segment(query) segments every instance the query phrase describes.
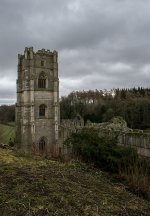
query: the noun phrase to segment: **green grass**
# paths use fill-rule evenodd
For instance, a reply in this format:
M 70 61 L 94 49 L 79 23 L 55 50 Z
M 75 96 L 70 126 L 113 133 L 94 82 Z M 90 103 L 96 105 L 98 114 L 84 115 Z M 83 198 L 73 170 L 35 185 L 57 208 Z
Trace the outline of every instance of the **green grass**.
M 126 216 L 141 216 L 145 215 L 146 216 L 150 215 L 150 206 L 148 201 L 142 199 L 127 191 L 126 190 L 124 185 L 116 182 L 112 182 L 105 174 L 99 170 L 87 167 L 85 164 L 78 162 L 71 161 L 67 163 L 63 163 L 56 161 L 48 160 L 37 157 L 25 157 L 20 154 L 20 155 L 11 150 L 0 149 L 0 212 L 2 216 L 13 216 L 20 215 L 28 216 L 32 215 L 41 216 L 47 216 L 51 215 L 58 216 L 102 216 L 115 216 L 119 215 Z
M 15 135 L 15 128 L 12 124 L 12 126 L 10 125 L 0 124 L 0 142 L 6 144 L 8 144 L 11 138 L 12 141 L 14 141 Z

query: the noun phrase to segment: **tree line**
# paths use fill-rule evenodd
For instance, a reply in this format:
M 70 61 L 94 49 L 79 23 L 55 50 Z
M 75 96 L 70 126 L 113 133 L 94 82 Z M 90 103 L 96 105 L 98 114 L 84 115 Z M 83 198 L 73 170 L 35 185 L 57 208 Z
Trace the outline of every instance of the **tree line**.
M 122 116 L 127 122 L 129 127 L 132 128 L 145 129 L 150 128 L 150 88 L 144 88 L 138 87 L 140 88 L 124 89 L 114 89 L 109 91 L 105 90 L 99 90 L 77 91 L 72 92 L 67 96 L 61 97 L 60 102 L 60 115 L 61 119 L 71 119 L 75 117 L 79 114 L 83 117 L 85 122 L 88 120 L 99 123 L 102 122 L 109 121 L 112 117 L 117 116 Z M 15 105 L 0 105 L 0 122 L 6 122 L 15 121 Z
M 138 87 L 140 88 L 124 89 L 114 89 L 109 91 L 105 90 L 104 91 L 100 90 L 78 91 L 72 92 L 67 96 L 61 97 L 60 104 L 60 113 L 61 119 L 70 119 L 74 118 L 78 113 L 84 118 L 85 122 L 89 120 L 93 122 L 102 122 L 109 121 L 112 117 L 117 116 L 122 116 L 127 122 L 129 127 L 132 128 L 145 129 L 150 128 L 150 88 L 144 88 Z
M 4 123 L 9 122 L 15 121 L 15 105 L 1 105 L 0 108 L 0 122 L 6 122 Z

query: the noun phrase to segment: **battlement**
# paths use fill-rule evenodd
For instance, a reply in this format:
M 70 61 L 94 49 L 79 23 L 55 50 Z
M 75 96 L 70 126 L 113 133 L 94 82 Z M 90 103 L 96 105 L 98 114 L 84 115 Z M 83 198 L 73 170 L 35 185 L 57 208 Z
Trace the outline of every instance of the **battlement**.
M 36 53 L 33 48 L 34 47 L 25 47 L 24 54 L 18 54 L 18 59 L 32 59 L 38 57 L 44 58 L 45 57 L 49 57 L 55 61 L 53 62 L 57 62 L 57 60 L 58 54 L 56 50 L 53 51 L 47 50 L 43 48 L 42 49 L 37 51 Z
M 51 55 L 49 56 L 53 55 L 57 55 L 57 51 L 53 50 L 55 51 L 45 50 L 44 48 L 42 49 L 37 51 L 36 54 L 43 55 Z

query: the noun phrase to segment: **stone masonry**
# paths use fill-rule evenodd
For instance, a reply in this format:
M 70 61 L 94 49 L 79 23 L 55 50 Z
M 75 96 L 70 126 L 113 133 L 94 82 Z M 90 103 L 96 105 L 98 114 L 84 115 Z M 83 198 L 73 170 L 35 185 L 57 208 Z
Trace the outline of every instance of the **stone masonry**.
M 51 52 L 51 51 L 43 49 L 35 52 L 32 47 L 28 48 L 26 47 L 23 55 L 18 54 L 18 68 L 17 91 L 16 116 L 16 143 L 17 149 L 25 153 L 35 153 L 44 155 L 57 156 L 60 150 L 58 139 L 58 127 L 60 119 L 59 114 L 59 90 L 58 67 L 58 56 L 56 51 Z

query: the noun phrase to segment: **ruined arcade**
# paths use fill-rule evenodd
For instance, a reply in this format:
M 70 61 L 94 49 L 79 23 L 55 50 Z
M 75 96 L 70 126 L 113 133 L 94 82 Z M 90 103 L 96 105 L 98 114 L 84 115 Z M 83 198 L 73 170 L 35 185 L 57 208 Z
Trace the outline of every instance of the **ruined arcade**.
M 16 142 L 17 148 L 26 153 L 32 153 L 54 155 L 54 156 L 58 155 L 59 148 L 58 143 L 58 136 L 59 114 L 59 90 L 58 67 L 58 56 L 56 51 L 51 52 L 51 51 L 43 49 L 35 52 L 32 47 L 26 48 L 23 55 L 18 54 L 18 68 L 17 91 L 16 116 Z

